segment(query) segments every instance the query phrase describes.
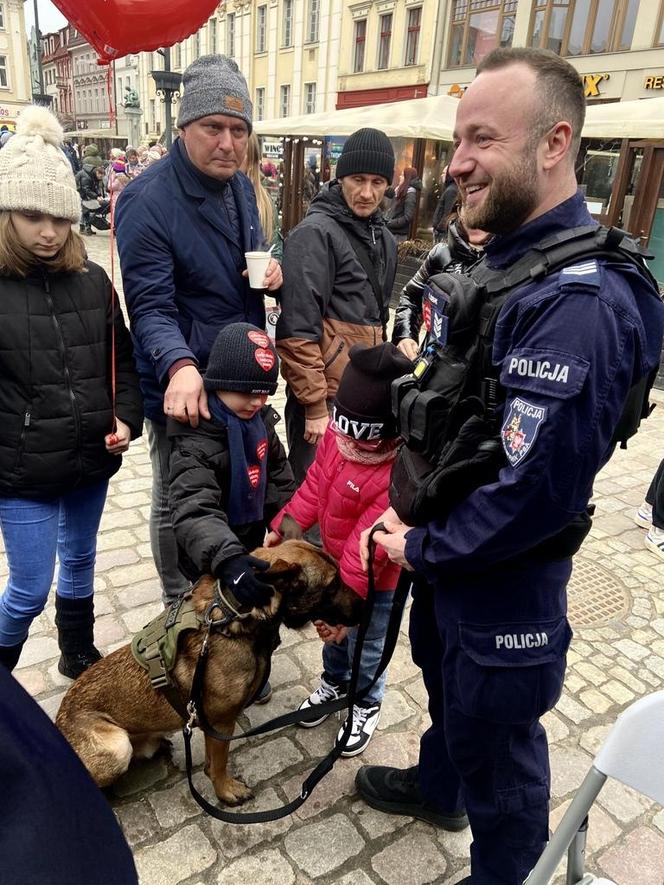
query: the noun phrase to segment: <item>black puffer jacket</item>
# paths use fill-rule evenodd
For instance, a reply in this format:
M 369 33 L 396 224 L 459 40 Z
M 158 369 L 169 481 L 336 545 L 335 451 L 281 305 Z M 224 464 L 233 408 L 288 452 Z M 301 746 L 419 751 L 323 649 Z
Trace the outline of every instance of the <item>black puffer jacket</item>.
M 193 581 L 203 574 L 215 574 L 224 560 L 262 545 L 268 525 L 295 492 L 296 485 L 290 465 L 275 429 L 279 416 L 270 406 L 264 406 L 261 412 L 267 431 L 268 446 L 267 461 L 267 485 L 263 520 L 241 526 L 230 526 L 226 514 L 230 481 L 230 460 L 226 429 L 211 421 L 202 420 L 197 429 L 169 418 L 166 430 L 171 443 L 169 498 L 172 520 L 180 555 L 180 567 Z
M 394 235 L 406 235 L 409 233 L 412 220 L 414 216 L 418 198 L 418 194 L 422 188 L 422 181 L 418 178 L 413 178 L 410 182 L 406 194 L 402 200 L 395 199 L 389 211 L 387 219 L 387 227 Z
M 86 261 L 87 272 L 50 274 L 37 272 L 25 279 L 0 277 L 0 476 L 0 494 L 36 499 L 56 497 L 71 489 L 104 480 L 120 469 L 121 457 L 107 453 L 103 437 L 112 431 L 111 356 L 111 282 L 101 267 Z M 133 439 L 141 434 L 143 419 L 141 397 L 133 361 L 131 340 L 117 300 L 115 306 L 116 392 L 116 415 L 131 428 Z
M 423 291 L 430 277 L 442 272 L 461 273 L 473 265 L 483 255 L 483 250 L 472 246 L 463 238 L 456 221 L 449 225 L 447 236 L 447 244 L 439 243 L 432 248 L 419 269 L 402 290 L 396 310 L 392 336 L 392 341 L 395 345 L 404 338 L 410 338 L 418 342 L 423 320 L 422 307 Z

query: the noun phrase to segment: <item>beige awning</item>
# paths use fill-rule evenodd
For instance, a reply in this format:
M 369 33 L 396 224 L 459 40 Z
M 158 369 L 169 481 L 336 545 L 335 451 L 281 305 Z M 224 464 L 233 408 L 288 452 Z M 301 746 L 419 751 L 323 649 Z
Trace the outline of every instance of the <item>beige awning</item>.
M 601 138 L 664 139 L 664 97 L 657 98 L 627 101 L 597 105 L 589 105 L 586 114 L 586 122 L 582 132 L 584 138 Z
M 253 126 L 259 135 L 310 137 L 334 135 L 345 136 L 362 127 L 370 126 L 381 129 L 390 137 L 425 138 L 451 142 L 458 100 L 446 94 L 427 98 L 365 106 L 317 114 L 302 115 L 256 122 Z M 664 97 L 588 106 L 583 136 L 587 138 L 664 138 Z
M 426 138 L 451 141 L 458 99 L 445 95 L 358 107 L 324 113 L 302 115 L 256 122 L 253 127 L 259 135 L 288 136 L 346 136 L 363 127 L 379 128 L 390 137 Z

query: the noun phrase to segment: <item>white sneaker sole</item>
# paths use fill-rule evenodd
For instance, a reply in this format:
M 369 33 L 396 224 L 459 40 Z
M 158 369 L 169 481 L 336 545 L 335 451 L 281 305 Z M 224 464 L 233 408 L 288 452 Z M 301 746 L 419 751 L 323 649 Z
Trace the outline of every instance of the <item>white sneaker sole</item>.
M 659 558 L 664 560 L 664 549 L 658 544 L 646 536 L 645 540 L 645 544 L 646 548 L 650 550 L 654 554 L 658 556 Z
M 638 527 L 646 529 L 650 529 L 652 525 L 652 520 L 647 518 L 643 516 L 637 511 L 632 518 L 634 522 Z
M 379 723 L 380 719 L 380 711 L 379 713 L 373 729 L 367 740 L 359 746 L 348 745 L 340 754 L 342 758 L 351 758 L 359 755 L 365 751 L 368 746 Z M 344 725 L 339 732 L 342 733 Z M 337 741 L 339 740 L 339 736 L 337 736 Z

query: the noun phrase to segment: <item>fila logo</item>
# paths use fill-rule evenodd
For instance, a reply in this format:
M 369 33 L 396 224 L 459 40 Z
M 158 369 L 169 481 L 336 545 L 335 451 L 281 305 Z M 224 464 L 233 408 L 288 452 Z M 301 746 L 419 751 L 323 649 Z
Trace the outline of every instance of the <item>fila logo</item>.
M 351 488 L 354 492 L 359 493 L 360 491 L 359 487 L 354 484 L 351 480 L 347 480 L 347 486 Z

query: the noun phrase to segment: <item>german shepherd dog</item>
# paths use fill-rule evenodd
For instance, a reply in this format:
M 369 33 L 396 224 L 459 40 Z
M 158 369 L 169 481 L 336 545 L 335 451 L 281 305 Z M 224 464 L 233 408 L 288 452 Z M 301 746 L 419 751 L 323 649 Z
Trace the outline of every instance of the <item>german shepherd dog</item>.
M 252 554 L 270 563 L 270 569 L 260 576 L 276 588 L 268 607 L 252 610 L 249 617 L 231 622 L 222 632 L 211 630 L 203 691 L 204 712 L 212 727 L 225 734 L 232 734 L 238 716 L 263 684 L 272 652 L 279 643 L 279 624 L 298 629 L 310 620 L 321 619 L 333 624 L 358 624 L 363 600 L 341 582 L 334 559 L 302 540 L 289 540 L 274 548 L 258 548 Z M 108 786 L 126 771 L 132 758 L 151 758 L 164 738 L 182 727 L 184 721 L 161 693 L 152 687 L 147 671 L 134 659 L 129 643 L 94 664 L 71 685 L 62 702 L 55 722 L 100 787 Z M 228 805 L 239 805 L 252 796 L 250 788 L 227 772 L 229 743 L 205 737 L 207 772 L 219 800 Z M 203 625 L 181 635 L 176 662 L 171 675 L 185 706 L 206 629 Z M 206 576 L 196 583 L 192 595 L 196 611 L 202 617 L 213 598 L 217 580 Z M 214 608 L 210 616 L 222 615 Z

